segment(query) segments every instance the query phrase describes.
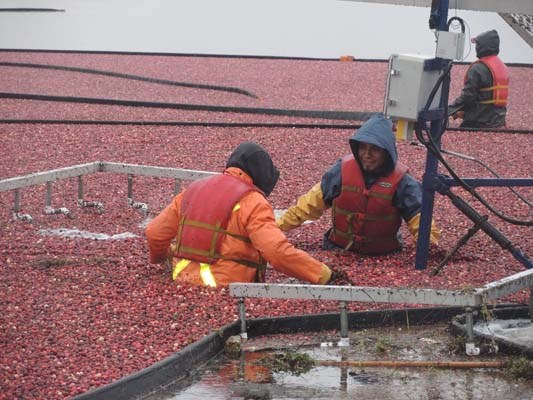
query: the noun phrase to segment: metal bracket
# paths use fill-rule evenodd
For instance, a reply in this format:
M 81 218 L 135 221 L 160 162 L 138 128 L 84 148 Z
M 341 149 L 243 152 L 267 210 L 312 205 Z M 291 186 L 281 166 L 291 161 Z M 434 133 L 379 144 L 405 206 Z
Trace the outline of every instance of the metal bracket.
M 246 341 L 248 338 L 246 330 L 246 321 L 245 308 L 244 297 L 243 299 L 242 297 L 238 299 L 238 312 L 240 317 L 241 325 L 241 334 L 240 332 L 241 341 Z
M 68 208 L 64 207 L 56 208 L 54 208 L 50 206 L 46 206 L 43 212 L 47 215 L 63 214 L 64 215 L 71 219 L 75 218 L 74 217 Z
M 73 219 L 74 218 L 72 214 L 68 208 L 64 207 L 56 208 L 52 207 L 51 203 L 52 203 L 51 199 L 52 195 L 51 196 L 52 188 L 52 181 L 47 181 L 46 184 L 46 191 L 45 206 L 44 213 L 47 215 L 62 214 L 66 216 L 71 219 Z
M 462 245 L 466 244 L 469 239 L 478 231 L 482 228 L 483 224 L 488 220 L 488 216 L 486 215 L 481 217 L 481 219 L 475 223 L 473 227 L 468 230 L 468 231 L 457 243 L 445 256 L 444 258 L 439 264 L 431 273 L 430 275 L 434 276 L 438 274 L 440 271 L 451 258 L 459 249 Z
M 98 213 L 101 214 L 104 212 L 104 208 L 103 203 L 96 201 L 88 201 L 84 200 L 83 186 L 83 182 L 81 174 L 79 177 L 78 175 L 78 206 L 81 207 L 86 208 L 91 207 L 95 207 Z
M 337 344 L 340 347 L 348 347 L 350 343 L 349 344 L 348 323 L 348 318 L 346 302 L 344 301 L 339 302 L 340 310 L 340 339 Z
M 14 212 L 13 215 L 13 219 L 15 220 L 19 220 L 24 222 L 33 223 L 33 219 L 30 214 L 25 214 Z
M 133 176 L 130 174 L 128 174 L 128 205 L 135 209 L 136 209 L 140 210 L 144 217 L 146 217 L 148 213 L 148 205 L 145 203 L 133 201 Z

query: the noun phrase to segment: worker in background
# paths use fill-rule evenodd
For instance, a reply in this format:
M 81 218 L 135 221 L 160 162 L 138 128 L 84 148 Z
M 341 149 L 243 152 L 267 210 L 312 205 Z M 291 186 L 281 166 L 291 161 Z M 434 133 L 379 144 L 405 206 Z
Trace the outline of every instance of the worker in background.
M 185 190 L 175 196 L 173 200 L 146 228 L 151 263 L 162 263 L 168 258 L 171 264 L 173 279 L 205 286 L 224 286 L 234 282 L 263 282 L 268 261 L 274 269 L 297 279 L 323 285 L 331 278 L 331 269 L 305 252 L 295 248 L 276 225 L 273 210 L 267 199 L 278 181 L 279 173 L 267 151 L 261 146 L 253 142 L 243 142 L 232 152 L 223 173 L 195 181 Z
M 408 168 L 399 162 L 391 120 L 386 119 L 382 114 L 374 114 L 349 140 L 351 153 L 338 161 L 323 175 L 321 182 L 316 184 L 309 192 L 298 199 L 297 204 L 289 208 L 277 221 L 279 227 L 284 231 L 288 231 L 301 225 L 305 220 L 317 220 L 327 209 L 331 208 L 332 226 L 324 235 L 324 249 L 341 248 L 359 253 L 372 255 L 389 253 L 400 250 L 403 244 L 399 230 L 403 219 L 407 222 L 408 229 L 416 240 L 418 234 L 422 194 L 421 185 L 408 172 Z M 440 234 L 433 222 L 431 229 L 431 241 L 437 244 Z
M 454 119 L 463 119 L 460 128 L 492 128 L 505 126 L 508 97 L 509 73 L 507 67 L 498 56 L 500 40 L 496 29 L 482 33 L 472 40 L 476 46 L 477 61 L 471 64 L 465 76 L 463 89 L 461 95 L 452 102 L 449 107 Z

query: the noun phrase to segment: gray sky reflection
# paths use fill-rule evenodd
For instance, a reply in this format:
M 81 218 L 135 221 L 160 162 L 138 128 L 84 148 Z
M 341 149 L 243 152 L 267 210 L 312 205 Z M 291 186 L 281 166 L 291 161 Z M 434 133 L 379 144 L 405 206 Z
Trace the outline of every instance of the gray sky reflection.
M 324 0 L 139 0 L 135 1 L 117 0 L 66 0 L 46 1 L 2 0 L 2 7 L 44 7 L 66 9 L 65 13 L 0 13 L 0 48 L 162 52 L 336 58 L 342 55 L 352 55 L 358 58 L 374 58 L 385 59 L 394 53 L 435 55 L 435 37 L 428 27 L 429 9 L 423 8 Z M 489 29 L 498 29 L 502 45 L 500 56 L 507 62 L 533 63 L 533 50 L 495 13 L 451 10 L 448 17 L 457 15 L 465 20 L 473 35 Z M 464 59 L 470 61 L 476 59 L 473 51 Z

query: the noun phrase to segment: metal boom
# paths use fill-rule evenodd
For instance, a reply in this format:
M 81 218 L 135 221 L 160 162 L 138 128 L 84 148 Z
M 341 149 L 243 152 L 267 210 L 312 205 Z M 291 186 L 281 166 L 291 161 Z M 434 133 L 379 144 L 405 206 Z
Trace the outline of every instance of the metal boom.
M 500 0 L 449 0 L 449 9 L 457 9 L 478 11 L 493 12 L 510 13 L 533 14 L 533 1 L 529 0 L 508 0 L 504 1 Z M 432 0 L 339 0 L 342 1 L 351 1 L 371 3 L 376 3 L 407 6 L 422 7 L 431 7 L 433 2 Z

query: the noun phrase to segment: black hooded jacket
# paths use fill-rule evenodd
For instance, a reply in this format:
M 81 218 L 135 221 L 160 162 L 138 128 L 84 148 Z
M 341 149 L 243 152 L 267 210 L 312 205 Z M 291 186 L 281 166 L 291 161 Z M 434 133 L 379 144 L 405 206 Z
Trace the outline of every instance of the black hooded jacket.
M 227 161 L 226 168 L 233 167 L 239 168 L 248 174 L 252 178 L 254 185 L 258 187 L 266 196 L 269 196 L 276 184 L 279 178 L 279 172 L 275 166 L 269 154 L 263 147 L 256 143 L 252 142 L 243 142 L 234 150 Z
M 486 128 L 501 127 L 505 125 L 506 107 L 496 106 L 493 104 L 480 104 L 479 102 L 485 100 L 489 100 L 492 95 L 490 91 L 483 92 L 479 90 L 485 87 L 489 87 L 493 85 L 493 79 L 492 74 L 488 67 L 481 62 L 477 62 L 471 65 L 467 73 L 466 80 L 461 95 L 450 104 L 450 108 L 462 109 L 465 114 L 461 127 L 468 128 Z M 496 29 L 482 33 L 476 37 L 476 56 L 480 58 L 492 55 L 498 55 L 500 41 Z

